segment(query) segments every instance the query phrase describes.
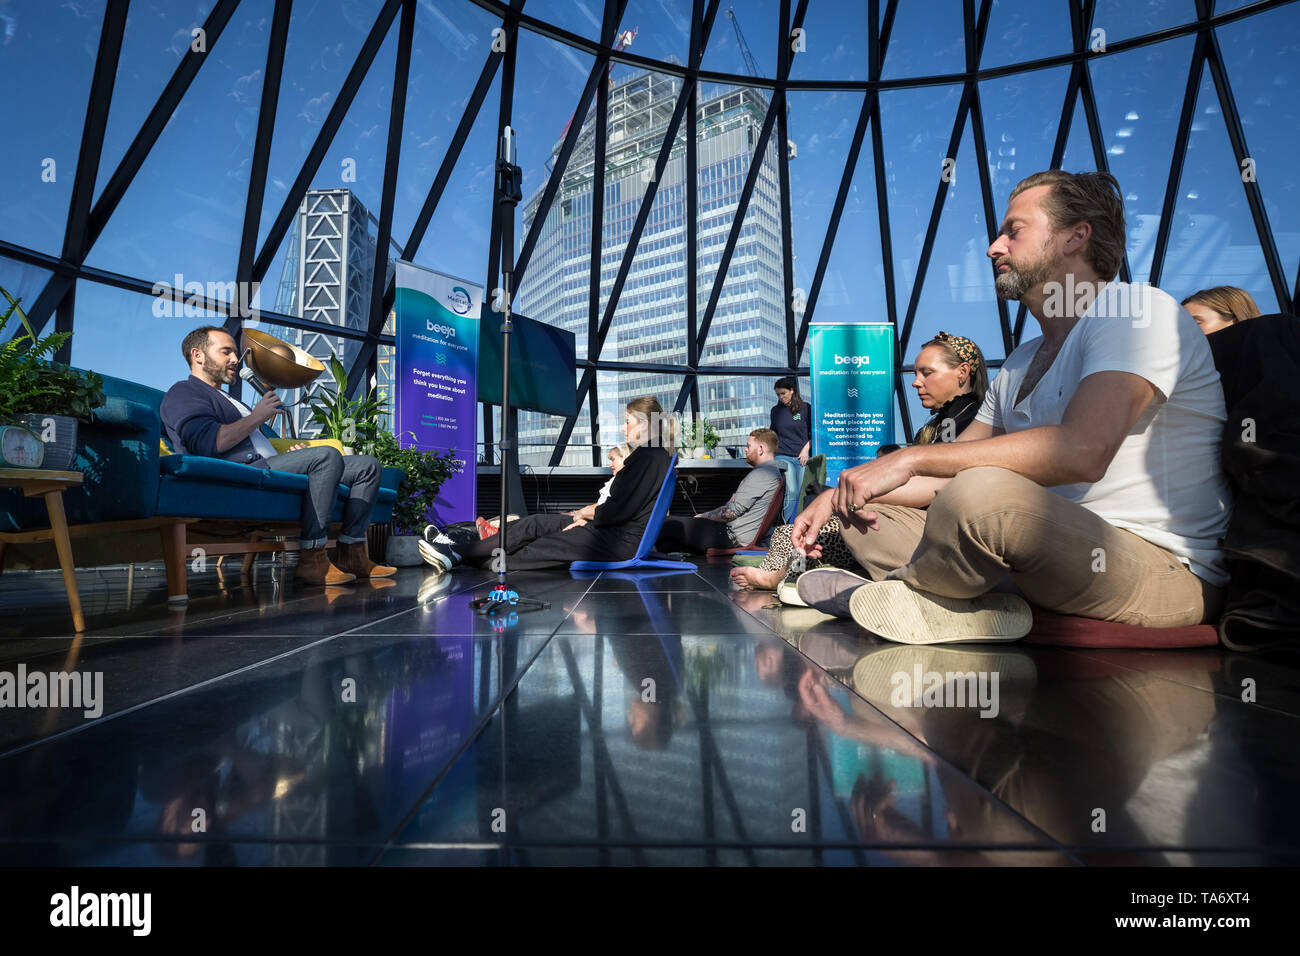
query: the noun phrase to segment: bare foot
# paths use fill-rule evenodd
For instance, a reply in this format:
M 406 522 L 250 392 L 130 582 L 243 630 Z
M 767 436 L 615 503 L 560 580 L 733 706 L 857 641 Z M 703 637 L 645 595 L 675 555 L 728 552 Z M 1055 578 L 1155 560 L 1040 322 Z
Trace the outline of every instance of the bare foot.
M 737 586 L 743 589 L 750 589 L 774 591 L 783 578 L 783 573 L 780 569 L 765 571 L 755 567 L 737 567 L 731 571 L 731 579 Z

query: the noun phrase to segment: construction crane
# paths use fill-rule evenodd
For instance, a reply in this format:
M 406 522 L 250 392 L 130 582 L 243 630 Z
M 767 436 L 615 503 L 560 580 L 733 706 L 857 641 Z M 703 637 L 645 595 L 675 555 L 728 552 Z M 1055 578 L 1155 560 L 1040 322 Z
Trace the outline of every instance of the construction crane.
M 727 16 L 731 21 L 746 68 L 750 75 L 757 78 L 760 74 L 755 60 L 745 39 L 733 7 L 728 7 Z
M 745 63 L 750 76 L 759 77 L 759 68 L 745 39 L 733 7 L 728 7 L 727 15 L 731 22 L 738 41 L 738 45 Z M 793 139 L 787 139 L 788 158 L 793 159 L 797 157 L 797 147 Z

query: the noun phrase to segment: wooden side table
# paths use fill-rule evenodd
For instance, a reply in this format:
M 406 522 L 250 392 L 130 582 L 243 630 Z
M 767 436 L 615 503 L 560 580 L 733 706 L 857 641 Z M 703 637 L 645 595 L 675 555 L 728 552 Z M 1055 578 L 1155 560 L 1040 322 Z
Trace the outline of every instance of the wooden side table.
M 76 633 L 86 630 L 75 575 L 75 570 L 62 496 L 65 489 L 82 483 L 83 477 L 80 472 L 31 469 L 19 469 L 0 468 L 0 487 L 18 487 L 26 497 L 44 496 L 51 525 L 49 536 L 54 539 Z M 31 532 L 0 535 L 0 542 L 23 539 L 37 539 Z M 3 560 L 3 548 L 0 544 L 0 560 Z

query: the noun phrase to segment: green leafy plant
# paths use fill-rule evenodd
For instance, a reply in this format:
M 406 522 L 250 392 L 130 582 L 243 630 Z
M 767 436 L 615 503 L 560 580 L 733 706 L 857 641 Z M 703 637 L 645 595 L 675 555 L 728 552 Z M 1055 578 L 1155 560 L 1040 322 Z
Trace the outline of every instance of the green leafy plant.
M 105 403 L 102 377 L 93 372 L 76 370 L 65 364 L 52 361 L 52 357 L 70 338 L 71 332 L 56 332 L 38 338 L 16 299 L 0 286 L 0 293 L 9 304 L 0 321 L 0 334 L 16 315 L 24 328 L 0 345 L 0 422 L 13 423 L 18 415 L 33 413 L 68 416 L 88 422 L 93 409 Z
M 422 530 L 427 520 L 427 514 L 444 482 L 459 471 L 463 464 L 451 450 L 441 453 L 432 450 L 423 451 L 413 445 L 402 449 L 393 433 L 386 431 L 378 431 L 369 451 L 385 466 L 403 469 L 407 474 L 398 489 L 392 523 L 397 534 L 415 534 Z
M 712 451 L 718 444 L 721 437 L 708 420 L 702 417 L 693 420 L 683 426 L 682 432 L 683 436 L 682 446 L 688 448 L 704 447 Z
M 315 397 L 310 407 L 312 421 L 322 429 L 319 437 L 335 439 L 366 454 L 372 454 L 377 437 L 381 433 L 380 418 L 387 413 L 387 400 L 377 397 L 373 387 L 364 397 L 352 399 L 345 394 L 347 375 L 346 369 L 336 356 L 330 356 L 328 365 L 336 386 L 332 389 L 322 388 Z

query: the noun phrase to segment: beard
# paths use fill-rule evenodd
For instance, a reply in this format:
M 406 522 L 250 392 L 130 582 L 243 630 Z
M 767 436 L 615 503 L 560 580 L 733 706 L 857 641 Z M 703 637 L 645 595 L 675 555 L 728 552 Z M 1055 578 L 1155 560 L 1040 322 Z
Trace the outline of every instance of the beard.
M 229 368 L 223 363 L 215 361 L 210 355 L 205 352 L 204 356 L 203 371 L 214 380 L 227 384 L 232 383 L 237 376 L 235 369 Z
M 1056 274 L 1059 263 L 1059 257 L 1047 255 L 1048 246 L 1045 244 L 1037 261 L 1018 268 L 1009 258 L 1004 260 L 1009 266 L 1008 271 L 995 273 L 995 288 L 999 298 L 1011 300 L 1019 300 L 1028 292 L 1043 285 Z

